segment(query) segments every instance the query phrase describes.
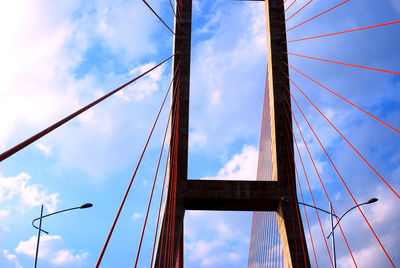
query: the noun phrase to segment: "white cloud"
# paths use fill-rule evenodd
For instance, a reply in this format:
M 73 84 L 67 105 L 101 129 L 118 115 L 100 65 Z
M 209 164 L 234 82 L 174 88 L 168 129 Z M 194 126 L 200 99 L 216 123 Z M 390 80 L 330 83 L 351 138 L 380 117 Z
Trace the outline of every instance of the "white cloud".
M 52 258 L 51 262 L 55 264 L 63 264 L 80 263 L 88 257 L 88 253 L 87 252 L 80 254 L 73 255 L 73 250 L 61 250 L 54 253 L 54 257 Z
M 0 218 L 3 217 L 5 217 L 9 215 L 10 211 L 5 209 L 1 209 L 0 212 Z
M 195 131 L 191 131 L 189 134 L 189 147 L 192 149 L 205 146 L 207 142 L 207 138 L 206 134 L 201 132 Z
M 20 0 L 8 3 L 0 11 L 1 24 L 0 29 L 5 37 L 0 47 L 0 116 L 0 150 L 3 151 L 83 106 L 98 97 L 100 92 L 107 92 L 121 83 L 131 79 L 127 70 L 134 65 L 140 65 L 135 61 L 145 54 L 154 53 L 156 47 L 151 36 L 160 26 L 142 2 L 113 1 L 113 3 L 100 2 L 89 4 L 85 1 L 64 1 L 60 3 L 41 1 L 32 2 Z M 110 155 L 110 147 L 115 147 L 114 133 L 121 133 L 122 125 L 126 124 L 127 117 L 133 118 L 125 111 L 121 117 L 121 105 L 117 104 L 119 111 L 112 104 L 101 111 L 94 109 L 85 113 L 76 120 L 47 136 L 35 148 L 57 159 L 57 165 L 82 169 L 88 173 L 105 174 L 104 170 L 98 170 L 99 166 L 110 169 L 115 166 L 111 164 L 89 166 L 86 160 Z M 158 68 L 139 83 L 126 89 L 123 95 L 129 100 L 143 101 L 158 89 L 163 80 L 164 68 Z M 73 141 L 78 148 L 80 144 L 85 144 L 85 148 L 95 148 L 102 152 L 97 151 L 93 154 L 84 150 L 77 152 L 70 146 Z M 97 51 L 103 48 L 108 61 L 101 60 L 102 54 L 93 60 L 87 52 Z M 114 66 L 109 66 L 108 58 L 119 59 L 117 73 Z M 100 147 L 97 144 L 105 144 L 110 136 L 110 146 Z M 157 2 L 152 6 L 157 9 L 162 4 Z M 134 128 L 140 128 L 145 124 L 137 123 Z M 133 131 L 125 134 L 131 138 Z M 92 65 L 85 69 L 89 61 Z M 98 135 L 99 130 L 104 135 Z M 113 98 L 118 101 L 122 98 Z M 145 64 L 142 68 L 150 66 Z M 114 149 L 120 152 L 119 148 Z
M 205 16 L 206 26 L 199 30 L 193 29 L 199 41 L 193 44 L 191 86 L 191 115 L 190 124 L 192 129 L 201 130 L 207 137 L 211 137 L 201 151 L 211 155 L 223 153 L 233 143 L 241 139 L 256 139 L 259 135 L 260 122 L 253 117 L 261 113 L 267 56 L 266 51 L 265 24 L 263 3 L 237 3 L 230 5 L 215 1 L 207 11 L 210 15 Z
M 0 129 L 0 141 L 1 147 L 5 149 L 5 143 L 12 139 L 23 137 L 20 132 L 16 132 L 17 128 L 22 125 L 31 128 L 41 127 L 46 123 L 62 114 L 66 111 L 76 106 L 75 93 L 69 89 L 70 77 L 66 76 L 69 69 L 75 66 L 79 59 L 75 54 L 83 49 L 78 45 L 70 48 L 70 53 L 65 53 L 64 47 L 68 45 L 68 41 L 74 39 L 75 25 L 66 22 L 69 12 L 74 8 L 72 3 L 63 5 L 58 8 L 54 8 L 55 3 L 50 4 L 43 1 L 32 2 L 28 1 L 14 1 L 8 3 L 0 12 L 0 31 L 8 38 L 3 38 L 0 47 L 0 55 L 2 59 L 0 66 L 1 77 L 0 82 Z
M 49 156 L 51 153 L 51 149 L 50 147 L 45 145 L 41 143 L 36 143 L 35 146 L 46 155 Z
M 220 103 L 221 95 L 221 91 L 215 90 L 217 91 L 213 91 L 211 94 L 210 100 L 211 104 L 215 104 L 215 105 Z
M 118 53 L 121 57 L 127 60 L 136 59 L 140 56 L 154 54 L 156 51 L 156 46 L 149 33 L 152 33 L 161 28 L 157 20 L 146 6 L 142 2 L 136 1 L 116 1 L 111 3 L 104 1 L 96 3 L 96 18 L 91 22 L 97 25 L 95 31 L 103 40 L 106 47 L 111 49 L 114 53 Z M 161 1 L 152 1 L 152 7 L 157 11 L 161 5 Z
M 15 268 L 23 268 L 20 263 L 16 255 L 9 253 L 9 251 L 4 249 L 0 255 L 0 261 L 1 261 L 1 255 L 3 255 L 7 260 L 10 265 Z M 0 262 L 1 263 L 3 262 Z
M 74 254 L 74 250 L 70 249 L 62 249 L 62 237 L 57 235 L 42 235 L 40 240 L 40 244 L 39 259 L 41 259 L 49 261 L 55 265 L 81 265 L 88 256 L 88 252 L 84 252 L 80 254 Z M 26 241 L 20 241 L 18 245 L 15 249 L 16 253 L 30 256 L 34 256 L 36 249 L 37 236 L 32 236 Z
M 37 184 L 30 184 L 31 177 L 25 173 L 21 173 L 15 177 L 3 177 L 0 173 L 0 203 L 9 202 L 13 200 L 16 201 L 16 207 L 23 210 L 26 208 L 30 208 L 44 204 L 46 208 L 49 212 L 55 211 L 56 207 L 59 202 L 59 193 L 52 193 L 47 189 Z
M 211 178 L 201 178 L 204 179 L 215 179 L 224 180 L 222 179 L 231 180 L 255 180 L 256 178 L 258 157 L 258 150 L 254 147 L 245 145 L 240 153 L 235 155 L 221 168 L 216 176 Z
M 140 213 L 136 212 L 132 215 L 132 220 L 134 220 L 134 221 L 142 217 L 142 215 Z
M 133 84 L 128 87 L 123 93 L 121 91 L 120 95 L 124 100 L 128 101 L 132 98 L 128 95 L 133 95 L 134 100 L 141 101 L 148 96 L 159 89 L 159 83 L 163 77 L 163 75 L 165 68 L 164 66 L 160 66 L 151 72 L 140 80 Z M 150 63 L 144 64 L 135 68 L 130 71 L 130 74 L 136 76 L 143 73 L 156 65 L 153 61 Z M 129 94 L 130 91 L 133 94 Z

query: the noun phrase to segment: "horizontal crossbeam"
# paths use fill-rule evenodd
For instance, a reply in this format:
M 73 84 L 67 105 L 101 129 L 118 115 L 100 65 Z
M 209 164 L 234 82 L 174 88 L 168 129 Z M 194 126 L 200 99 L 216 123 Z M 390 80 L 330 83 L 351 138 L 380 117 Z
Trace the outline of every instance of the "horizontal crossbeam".
M 277 211 L 280 199 L 283 195 L 281 184 L 276 181 L 237 181 L 215 180 L 187 180 L 186 183 L 184 198 L 184 202 L 185 210 L 214 210 L 237 211 Z

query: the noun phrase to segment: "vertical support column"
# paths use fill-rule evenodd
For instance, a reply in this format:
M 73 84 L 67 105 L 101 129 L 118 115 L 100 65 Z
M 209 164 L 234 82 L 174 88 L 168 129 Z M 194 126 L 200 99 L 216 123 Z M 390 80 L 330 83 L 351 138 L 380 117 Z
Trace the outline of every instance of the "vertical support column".
M 187 179 L 188 167 L 188 140 L 189 118 L 190 67 L 191 33 L 192 0 L 176 0 L 175 5 L 174 47 L 173 72 L 177 71 L 178 78 L 173 82 L 172 107 L 172 111 L 173 117 L 171 121 L 170 154 L 168 166 L 168 181 L 169 181 L 167 201 L 164 210 L 164 215 L 159 238 L 156 257 L 153 267 L 183 267 L 183 223 L 185 210 L 184 205 L 184 193 Z M 162 241 L 170 241 L 167 243 Z M 176 103 L 174 106 L 174 99 Z
M 288 74 L 288 67 L 282 62 L 287 62 L 287 48 L 286 44 L 285 23 L 284 9 L 283 0 L 265 0 L 268 56 L 268 74 L 271 128 L 272 161 L 273 179 L 279 181 L 283 187 L 285 195 L 297 200 L 295 175 L 294 168 L 294 162 L 292 128 L 290 105 L 286 100 L 290 100 L 290 96 L 286 88 L 289 88 L 289 81 L 281 72 Z M 297 203 L 280 201 L 277 212 L 278 225 L 282 244 L 286 267 L 310 267 L 309 257 L 300 214 Z

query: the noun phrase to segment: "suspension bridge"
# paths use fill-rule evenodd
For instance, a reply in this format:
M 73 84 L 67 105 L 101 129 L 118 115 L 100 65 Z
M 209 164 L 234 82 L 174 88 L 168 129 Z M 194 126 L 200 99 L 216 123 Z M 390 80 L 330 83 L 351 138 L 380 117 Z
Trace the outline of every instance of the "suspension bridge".
M 388 250 L 390 243 L 379 235 L 372 222 L 359 205 L 365 201 L 355 193 L 354 186 L 335 163 L 335 158 L 315 127 L 307 112 L 311 109 L 330 127 L 333 135 L 337 135 L 374 176 L 384 190 L 385 195 L 392 195 L 396 200 L 400 199 L 397 178 L 391 178 L 364 155 L 363 151 L 331 118 L 318 100 L 322 93 L 315 96 L 309 94 L 302 84 L 313 85 L 393 133 L 400 134 L 399 117 L 394 121 L 387 120 L 368 108 L 315 78 L 300 66 L 292 63 L 291 59 L 299 59 L 348 68 L 355 68 L 365 72 L 378 72 L 398 80 L 399 71 L 371 66 L 364 66 L 351 59 L 344 61 L 333 58 L 323 58 L 311 55 L 304 55 L 296 49 L 291 49 L 295 44 L 367 31 L 378 31 L 387 27 L 399 27 L 400 20 L 384 21 L 376 24 L 290 39 L 288 34 L 293 31 L 300 31 L 304 25 L 315 23 L 322 17 L 333 16 L 336 10 L 345 8 L 350 0 L 333 2 L 327 10 L 317 10 L 314 15 L 294 24 L 290 22 L 305 9 L 319 5 L 310 0 L 296 6 L 296 0 L 246 0 L 265 2 L 265 15 L 268 64 L 264 94 L 257 174 L 257 180 L 188 180 L 189 115 L 192 19 L 193 0 L 176 0 L 174 4 L 169 0 L 175 26 L 171 26 L 151 7 L 151 1 L 142 0 L 144 4 L 173 37 L 173 54 L 138 76 L 4 152 L 0 156 L 0 163 L 100 103 L 111 97 L 163 65 L 172 64 L 171 81 L 166 91 L 137 163 L 122 199 L 96 262 L 95 267 L 102 267 L 102 262 L 127 199 L 155 129 L 159 125 L 165 125 L 163 137 L 146 208 L 146 213 L 142 223 L 141 234 L 134 260 L 131 266 L 138 267 L 144 241 L 146 229 L 150 220 L 156 221 L 155 233 L 152 239 L 151 257 L 148 261 L 150 267 L 184 267 L 184 224 L 185 210 L 237 211 L 253 211 L 249 251 L 242 254 L 248 256 L 248 267 L 324 267 L 323 262 L 335 267 L 336 263 L 328 237 L 330 232 L 324 223 L 324 216 L 317 208 L 311 209 L 302 204 L 307 203 L 306 195 L 311 198 L 311 206 L 319 207 L 319 200 L 329 203 L 337 199 L 328 179 L 322 175 L 320 161 L 315 160 L 315 154 L 321 155 L 328 164 L 337 186 L 345 189 L 346 194 L 358 211 L 358 216 L 367 227 L 375 242 L 374 251 L 385 257 L 385 267 L 395 267 L 400 265 L 399 253 Z M 338 226 L 336 235 L 341 237 L 352 267 L 359 267 L 359 260 L 354 252 L 353 240 L 348 239 L 349 233 L 337 220 Z M 158 210 L 157 219 L 151 219 L 149 212 L 152 207 Z M 159 122 L 163 110 L 168 110 L 167 122 Z M 157 201 L 154 195 L 159 181 L 161 196 Z M 316 217 L 317 229 L 310 226 L 311 219 Z M 317 177 L 318 186 L 312 184 L 310 177 Z M 161 165 L 163 156 L 168 158 L 165 167 Z M 323 252 L 316 250 L 317 244 L 322 245 Z M 170 95 L 170 105 L 166 104 Z M 333 209 L 334 214 L 341 215 Z M 165 145 L 169 149 L 164 152 Z

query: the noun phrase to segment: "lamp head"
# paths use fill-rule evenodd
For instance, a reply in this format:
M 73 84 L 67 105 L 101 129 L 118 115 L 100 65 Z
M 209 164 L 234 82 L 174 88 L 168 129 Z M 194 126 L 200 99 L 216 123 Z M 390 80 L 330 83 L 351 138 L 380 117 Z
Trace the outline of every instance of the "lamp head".
M 378 198 L 373 198 L 369 200 L 366 202 L 366 204 L 370 204 L 378 201 Z
M 94 205 L 90 203 L 86 203 L 82 205 L 81 204 L 80 209 L 89 208 L 93 206 Z

